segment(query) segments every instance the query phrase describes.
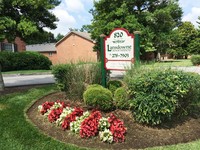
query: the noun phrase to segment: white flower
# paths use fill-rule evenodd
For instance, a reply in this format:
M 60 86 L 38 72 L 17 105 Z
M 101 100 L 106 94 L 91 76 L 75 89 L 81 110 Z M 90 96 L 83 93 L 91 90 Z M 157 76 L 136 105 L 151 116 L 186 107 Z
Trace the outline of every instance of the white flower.
M 100 132 L 99 134 L 100 136 L 100 140 L 104 142 L 112 143 L 113 141 L 113 136 L 109 129 L 105 129 L 105 130 Z

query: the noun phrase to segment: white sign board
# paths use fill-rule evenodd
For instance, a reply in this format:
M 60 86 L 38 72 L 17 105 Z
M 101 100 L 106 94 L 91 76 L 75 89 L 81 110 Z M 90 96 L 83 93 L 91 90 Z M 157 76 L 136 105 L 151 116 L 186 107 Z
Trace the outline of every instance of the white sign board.
M 105 65 L 105 69 L 108 70 L 126 70 L 131 67 L 131 65 L 134 61 L 134 36 L 127 31 L 126 29 L 120 28 L 116 28 L 111 32 L 109 36 L 105 37 L 104 42 L 104 47 L 105 61 L 104 59 Z

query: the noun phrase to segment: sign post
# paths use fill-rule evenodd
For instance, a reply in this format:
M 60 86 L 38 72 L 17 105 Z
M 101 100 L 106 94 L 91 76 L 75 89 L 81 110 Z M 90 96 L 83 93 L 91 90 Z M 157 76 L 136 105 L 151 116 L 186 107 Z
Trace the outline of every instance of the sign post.
M 131 65 L 134 61 L 134 35 L 129 33 L 126 29 L 122 28 L 117 28 L 112 31 L 111 31 L 110 35 L 105 37 L 104 42 L 104 49 L 105 59 L 104 57 L 105 69 L 108 70 L 117 70 L 121 71 L 126 70 L 131 68 Z
M 106 87 L 106 71 L 104 67 L 105 66 L 104 61 L 105 57 L 104 50 L 104 41 L 103 41 L 105 36 L 106 35 L 102 34 L 100 36 L 100 52 L 101 66 L 101 72 L 102 76 L 101 81 L 103 87 Z
M 135 31 L 134 33 L 135 37 L 135 65 L 137 68 L 140 64 L 140 41 L 139 37 L 140 33 L 139 31 Z

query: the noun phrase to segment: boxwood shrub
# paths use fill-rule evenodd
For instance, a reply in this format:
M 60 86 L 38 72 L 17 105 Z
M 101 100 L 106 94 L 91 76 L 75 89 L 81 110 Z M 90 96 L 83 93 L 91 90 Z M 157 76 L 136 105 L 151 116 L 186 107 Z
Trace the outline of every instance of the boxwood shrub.
M 115 90 L 118 88 L 123 86 L 123 85 L 122 81 L 118 80 L 110 80 L 109 82 L 108 80 L 107 86 L 110 91 L 114 94 Z
M 93 86 L 95 87 L 91 87 L 86 90 L 83 95 L 83 98 L 86 105 L 91 107 L 93 108 L 97 108 L 101 110 L 108 111 L 106 110 L 111 110 L 113 107 L 112 92 L 109 90 L 103 87 L 95 86 L 97 87 Z
M 0 62 L 2 66 L 2 71 L 7 71 L 24 70 L 49 70 L 51 65 L 52 65 L 51 61 L 45 56 L 39 53 L 35 52 L 19 52 L 14 53 L 12 52 L 0 52 Z
M 193 55 L 192 54 L 191 59 L 192 64 L 196 66 L 196 65 L 200 65 L 200 55 Z
M 130 105 L 129 95 L 128 91 L 126 87 L 120 87 L 116 89 L 114 93 L 114 98 L 113 98 L 115 106 L 117 107 L 115 108 L 124 109 L 129 109 Z
M 168 70 L 159 70 L 151 70 L 151 72 L 142 73 L 128 80 L 128 87 L 133 93 L 131 102 L 133 106 L 133 114 L 137 122 L 153 125 L 159 124 L 167 120 L 169 120 L 174 116 L 186 114 L 189 107 L 194 101 L 200 99 L 200 80 L 199 75 L 195 75 L 195 74 L 172 70 L 166 69 Z

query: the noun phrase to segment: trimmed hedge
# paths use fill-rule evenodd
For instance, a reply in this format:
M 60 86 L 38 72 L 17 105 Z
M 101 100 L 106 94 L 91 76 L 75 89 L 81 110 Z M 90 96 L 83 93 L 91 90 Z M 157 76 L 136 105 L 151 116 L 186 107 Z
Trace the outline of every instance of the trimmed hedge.
M 122 81 L 118 80 L 111 80 L 109 81 L 108 81 L 107 85 L 109 90 L 114 94 L 115 90 L 118 88 L 123 86 L 123 85 Z
M 152 68 L 151 72 L 147 72 L 141 73 L 137 75 L 133 78 L 129 79 L 127 84 L 128 84 L 129 89 L 133 95 L 132 96 L 133 114 L 135 118 L 138 122 L 153 125 L 159 124 L 172 118 L 172 116 L 180 116 L 186 114 L 189 109 L 191 104 L 195 101 L 200 99 L 200 79 L 199 75 L 179 71 L 167 70 L 157 70 L 159 69 L 153 70 Z
M 200 55 L 193 55 L 192 54 L 191 59 L 192 64 L 196 66 L 196 65 L 200 65 Z
M 123 110 L 124 109 L 129 109 L 130 105 L 129 95 L 126 88 L 124 87 L 120 87 L 116 89 L 114 93 L 114 97 L 113 100 L 114 98 L 114 103 L 117 109 L 118 108 Z
M 15 52 L 17 53 L 9 52 L 0 52 L 0 62 L 2 66 L 2 71 L 7 71 L 24 70 L 49 70 L 51 65 L 52 65 L 51 61 L 45 56 L 39 53 L 35 52 Z
M 87 106 L 100 109 L 101 110 L 106 110 L 104 111 L 110 110 L 114 107 L 113 104 L 112 96 L 112 92 L 109 90 L 101 86 L 102 87 L 98 86 L 94 87 L 96 86 L 92 87 L 91 87 L 86 90 L 83 95 L 84 101 Z

